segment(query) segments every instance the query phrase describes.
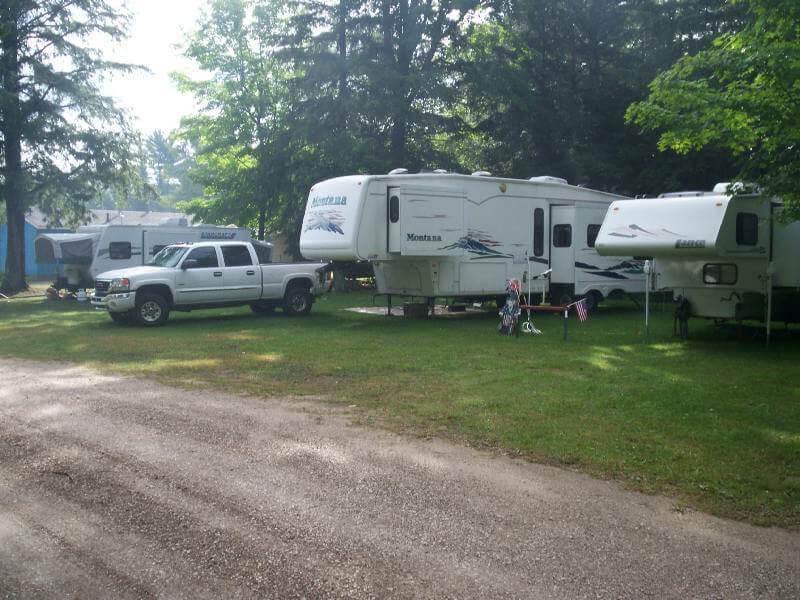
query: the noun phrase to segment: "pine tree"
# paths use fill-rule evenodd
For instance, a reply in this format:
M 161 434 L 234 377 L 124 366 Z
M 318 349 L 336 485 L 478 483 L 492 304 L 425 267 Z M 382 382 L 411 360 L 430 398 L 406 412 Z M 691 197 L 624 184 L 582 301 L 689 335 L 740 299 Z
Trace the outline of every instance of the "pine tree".
M 51 210 L 82 212 L 87 202 L 111 181 L 120 181 L 119 174 L 129 169 L 131 137 L 122 114 L 99 90 L 100 76 L 127 70 L 131 67 L 102 59 L 97 49 L 90 46 L 90 39 L 99 35 L 116 41 L 124 36 L 126 19 L 103 0 L 3 0 L 0 10 L 0 190 L 6 209 L 8 228 L 8 251 L 6 265 L 5 288 L 10 291 L 25 289 L 25 269 L 24 222 L 26 209 L 36 204 Z

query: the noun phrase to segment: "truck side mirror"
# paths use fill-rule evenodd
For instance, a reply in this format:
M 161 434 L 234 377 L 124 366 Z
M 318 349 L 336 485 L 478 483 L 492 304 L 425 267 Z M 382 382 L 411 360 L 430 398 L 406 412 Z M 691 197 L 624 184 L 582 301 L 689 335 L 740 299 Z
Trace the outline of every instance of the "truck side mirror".
M 198 263 L 197 259 L 191 259 L 191 258 L 183 261 L 181 265 L 181 269 L 184 270 L 193 268 L 197 268 L 198 264 Z

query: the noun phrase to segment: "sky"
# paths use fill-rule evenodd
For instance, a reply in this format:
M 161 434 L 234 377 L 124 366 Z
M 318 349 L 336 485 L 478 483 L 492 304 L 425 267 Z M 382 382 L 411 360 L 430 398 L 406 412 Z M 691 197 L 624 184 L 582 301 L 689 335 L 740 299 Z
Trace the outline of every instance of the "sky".
M 103 51 L 107 58 L 145 66 L 151 71 L 116 77 L 105 84 L 104 91 L 115 98 L 119 106 L 127 109 L 133 118 L 135 125 L 146 135 L 157 129 L 169 132 L 179 125 L 180 117 L 192 113 L 194 105 L 190 96 L 178 92 L 170 78 L 170 72 L 179 71 L 196 75 L 191 62 L 184 58 L 177 46 L 183 42 L 186 33 L 193 29 L 207 0 L 114 0 L 117 6 L 126 5 L 132 16 L 128 39 L 120 43 L 109 43 Z

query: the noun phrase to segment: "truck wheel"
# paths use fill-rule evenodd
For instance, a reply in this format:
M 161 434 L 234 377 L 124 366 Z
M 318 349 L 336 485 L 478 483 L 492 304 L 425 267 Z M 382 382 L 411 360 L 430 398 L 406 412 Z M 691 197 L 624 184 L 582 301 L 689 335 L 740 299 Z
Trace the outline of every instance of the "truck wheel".
M 130 323 L 131 317 L 130 312 L 110 312 L 108 313 L 112 321 L 116 323 Z
M 274 313 L 275 309 L 275 304 L 271 302 L 255 302 L 250 304 L 251 311 L 257 314 L 268 315 Z
M 169 304 L 161 295 L 155 294 L 145 294 L 139 297 L 137 293 L 136 307 L 134 310 L 134 317 L 137 323 L 144 326 L 153 327 L 164 325 L 169 315 Z
M 302 288 L 296 287 L 287 291 L 284 299 L 283 308 L 285 313 L 290 316 L 302 316 L 306 315 L 310 312 L 313 302 L 313 296 L 306 290 Z

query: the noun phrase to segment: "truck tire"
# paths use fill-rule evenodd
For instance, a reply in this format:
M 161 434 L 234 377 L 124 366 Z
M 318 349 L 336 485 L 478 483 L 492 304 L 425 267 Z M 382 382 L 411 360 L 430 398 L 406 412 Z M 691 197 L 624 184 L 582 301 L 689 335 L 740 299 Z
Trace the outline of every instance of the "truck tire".
M 261 301 L 259 302 L 255 302 L 250 304 L 251 311 L 257 314 L 266 315 L 273 314 L 275 310 L 275 305 L 273 302 L 265 301 Z
M 170 309 L 169 304 L 163 296 L 153 293 L 146 293 L 140 296 L 137 293 L 136 304 L 134 311 L 134 319 L 139 324 L 148 327 L 155 327 L 163 325 L 168 319 Z
M 305 288 L 295 287 L 289 289 L 284 296 L 283 309 L 286 314 L 290 316 L 305 316 L 310 312 L 313 302 L 313 297 Z
M 130 312 L 126 311 L 127 312 L 110 312 L 108 313 L 112 321 L 116 323 L 128 324 L 131 320 L 131 316 Z

